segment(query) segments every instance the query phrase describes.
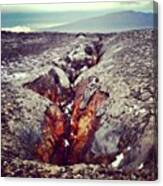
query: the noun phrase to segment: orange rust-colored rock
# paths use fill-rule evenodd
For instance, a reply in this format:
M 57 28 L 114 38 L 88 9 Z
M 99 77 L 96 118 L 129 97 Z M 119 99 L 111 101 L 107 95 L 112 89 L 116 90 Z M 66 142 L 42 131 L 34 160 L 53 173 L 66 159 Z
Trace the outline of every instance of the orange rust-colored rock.
M 45 114 L 45 116 L 43 130 L 42 134 L 43 136 L 41 143 L 37 145 L 36 149 L 36 153 L 39 159 L 45 162 L 49 162 L 55 150 L 55 146 L 60 142 L 64 133 L 64 127 L 65 121 L 64 116 L 60 110 L 57 106 L 54 105 L 50 107 Z
M 76 100 L 75 98 L 74 104 L 71 122 L 71 140 L 72 142 L 71 147 L 71 151 L 69 155 L 69 162 L 70 164 L 79 162 L 83 160 L 84 159 L 84 155 L 86 150 L 89 146 L 94 133 L 97 130 L 98 126 L 99 120 L 96 116 L 96 109 L 100 107 L 105 99 L 106 98 L 105 94 L 99 91 L 96 91 L 94 95 L 91 98 L 86 108 L 83 110 L 80 109 L 80 104 L 82 100 L 82 96 L 78 97 L 78 95 Z M 80 94 L 81 92 L 82 88 L 81 90 L 80 88 Z
M 32 82 L 25 84 L 26 87 L 29 88 L 52 101 L 53 105 L 49 107 L 45 113 L 44 120 L 42 126 L 42 137 L 40 143 L 36 145 L 36 154 L 39 159 L 44 162 L 48 162 L 58 164 L 64 164 L 68 163 L 71 164 L 81 162 L 85 157 L 85 153 L 89 147 L 93 137 L 94 133 L 97 129 L 99 125 L 99 117 L 96 117 L 96 112 L 98 108 L 102 105 L 106 97 L 106 93 L 100 92 L 96 86 L 96 82 L 93 81 L 92 86 L 89 85 L 92 81 L 90 78 L 86 80 L 81 81 L 74 89 L 65 90 L 54 78 L 53 71 L 51 73 L 40 77 Z M 62 106 L 65 101 L 65 103 L 72 102 L 72 99 L 74 99 L 71 118 L 67 118 L 71 115 L 65 115 L 63 107 Z M 75 91 L 75 99 L 73 97 Z M 89 94 L 87 98 L 87 93 Z M 93 91 L 92 89 L 93 85 Z M 90 94 L 89 92 L 90 88 Z
M 61 103 L 63 97 L 63 93 L 62 88 L 58 79 L 58 77 L 55 72 L 56 71 L 52 70 L 47 73 L 48 74 L 42 75 L 33 81 L 28 83 L 24 84 L 24 87 L 28 88 L 36 92 L 42 96 L 47 98 L 56 104 L 60 104 L 60 101 Z
M 61 99 L 60 89 L 55 85 L 53 87 L 47 88 L 46 87 L 42 88 L 36 86 L 32 84 L 29 84 L 28 87 L 29 88 L 38 93 L 42 96 L 47 98 L 53 102 L 58 103 L 60 103 Z

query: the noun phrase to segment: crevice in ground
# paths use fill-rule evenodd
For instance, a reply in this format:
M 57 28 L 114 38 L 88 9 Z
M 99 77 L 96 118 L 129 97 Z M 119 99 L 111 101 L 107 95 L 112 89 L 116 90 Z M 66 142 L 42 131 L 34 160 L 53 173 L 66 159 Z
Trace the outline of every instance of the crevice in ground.
M 48 98 L 52 103 L 45 113 L 44 120 L 42 126 L 42 138 L 39 144 L 36 145 L 36 151 L 35 153 L 37 158 L 44 162 L 56 164 L 61 165 L 72 164 L 82 162 L 86 160 L 85 154 L 89 148 L 94 134 L 97 129 L 98 129 L 100 116 L 97 117 L 96 114 L 97 109 L 101 107 L 107 97 L 106 93 L 100 91 L 99 86 L 98 78 L 93 76 L 87 79 L 82 81 L 75 86 L 74 83 L 77 77 L 85 70 L 90 68 L 100 62 L 100 60 L 103 54 L 102 48 L 103 44 L 100 37 L 98 40 L 93 42 L 89 45 L 87 44 L 75 46 L 74 50 L 70 51 L 64 59 L 66 62 L 66 66 L 61 66 L 68 76 L 69 80 L 71 84 L 69 88 L 65 88 L 61 83 L 58 75 L 56 71 L 52 69 L 46 74 L 39 77 L 33 81 L 24 84 L 23 87 L 30 89 L 44 97 Z

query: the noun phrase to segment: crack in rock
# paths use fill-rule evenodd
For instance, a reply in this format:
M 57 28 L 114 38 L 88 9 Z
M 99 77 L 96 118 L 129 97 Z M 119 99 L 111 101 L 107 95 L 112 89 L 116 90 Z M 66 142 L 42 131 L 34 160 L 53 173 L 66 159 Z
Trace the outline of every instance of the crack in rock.
M 43 124 L 42 133 L 42 138 L 40 143 L 36 145 L 36 156 L 41 160 L 45 162 L 49 162 L 59 164 L 72 164 L 80 162 L 85 159 L 84 154 L 87 150 L 94 133 L 97 128 L 98 128 L 99 118 L 96 117 L 96 111 L 102 104 L 106 97 L 104 93 L 99 91 L 100 88 L 97 77 L 91 77 L 86 81 L 80 82 L 77 86 L 71 85 L 71 87 L 64 87 L 64 83 L 60 82 L 59 72 L 54 68 L 53 68 L 48 71 L 48 73 L 40 76 L 36 79 L 31 82 L 24 83 L 22 87 L 30 89 L 44 97 L 48 98 L 52 103 L 45 113 Z M 96 42 L 90 45 L 87 41 L 83 43 L 76 43 L 73 50 L 67 55 L 66 59 L 70 64 L 71 69 L 79 70 L 86 66 L 89 68 L 97 63 L 99 58 L 98 53 L 100 53 L 100 45 Z

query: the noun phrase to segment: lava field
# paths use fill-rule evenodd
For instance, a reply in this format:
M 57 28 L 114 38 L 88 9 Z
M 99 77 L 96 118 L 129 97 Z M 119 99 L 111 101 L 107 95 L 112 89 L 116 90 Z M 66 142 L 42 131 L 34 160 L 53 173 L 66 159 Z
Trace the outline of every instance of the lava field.
M 68 178 L 114 179 L 145 180 L 155 180 L 157 176 L 157 61 L 157 31 L 150 29 L 144 29 L 117 33 L 103 34 L 85 34 L 81 33 L 77 34 L 57 33 L 18 33 L 2 32 L 2 55 L 1 77 L 2 81 L 1 85 L 2 89 L 1 97 L 2 101 L 2 110 L 1 114 L 2 120 L 2 176 L 43 177 Z

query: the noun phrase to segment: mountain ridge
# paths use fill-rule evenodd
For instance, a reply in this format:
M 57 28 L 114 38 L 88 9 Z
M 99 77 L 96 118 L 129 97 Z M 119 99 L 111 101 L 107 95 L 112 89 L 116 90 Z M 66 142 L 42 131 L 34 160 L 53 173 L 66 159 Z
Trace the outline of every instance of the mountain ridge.
M 150 28 L 154 27 L 155 25 L 155 19 L 156 15 L 157 14 L 132 11 L 123 11 L 121 12 L 109 13 L 101 16 L 89 18 L 90 19 L 84 19 L 59 26 L 48 28 L 48 31 L 76 32 L 107 32 L 122 31 L 135 29 Z

